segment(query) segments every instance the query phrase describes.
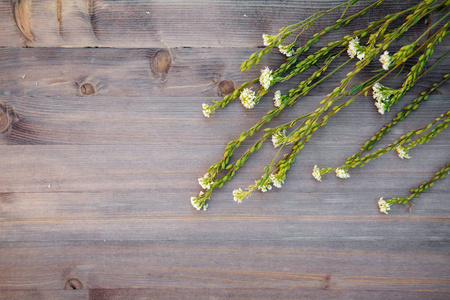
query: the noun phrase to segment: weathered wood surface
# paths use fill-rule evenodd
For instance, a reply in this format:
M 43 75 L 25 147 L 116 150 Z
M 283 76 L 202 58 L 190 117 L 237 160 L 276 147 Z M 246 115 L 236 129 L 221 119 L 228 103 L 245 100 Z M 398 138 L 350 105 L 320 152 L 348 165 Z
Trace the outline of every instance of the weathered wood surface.
M 127 1 L 105 0 L 41 0 L 37 1 L 21 0 L 29 3 L 30 11 L 26 20 L 29 24 L 29 30 L 32 34 L 33 41 L 25 36 L 15 22 L 13 7 L 10 0 L 0 0 L 0 27 L 3 31 L 0 46 L 21 47 L 25 45 L 36 47 L 119 47 L 123 48 L 160 47 L 251 47 L 260 46 L 262 33 L 276 33 L 281 27 L 298 22 L 319 11 L 328 9 L 342 3 L 337 0 L 318 1 L 300 0 L 266 1 L 262 0 L 242 1 L 226 0 L 172 1 L 168 2 L 163 0 L 153 1 L 139 0 Z M 384 15 L 400 9 L 403 3 L 395 0 L 389 0 L 385 6 L 379 8 L 374 14 Z M 327 18 L 322 19 L 317 22 L 319 27 L 328 26 L 341 15 L 336 11 Z M 356 23 L 345 28 L 345 32 L 352 32 Z M 357 5 L 349 11 L 364 7 L 362 3 Z
M 233 201 L 231 193 L 234 188 L 247 186 L 259 177 L 264 165 L 276 152 L 270 144 L 265 145 L 232 180 L 213 196 L 208 212 L 196 212 L 189 203 L 189 197 L 199 193 L 197 179 L 220 157 L 227 142 L 252 125 L 273 106 L 269 95 L 252 110 L 245 110 L 237 101 L 208 119 L 201 114 L 201 104 L 221 97 L 219 83 L 230 79 L 236 86 L 259 75 L 260 66 L 244 74 L 238 71 L 239 64 L 261 45 L 261 33 L 273 31 L 321 9 L 335 5 L 338 1 L 238 1 L 155 2 L 141 1 L 32 1 L 30 25 L 34 41 L 27 41 L 15 23 L 12 3 L 2 0 L 0 4 L 0 101 L 19 115 L 7 131 L 0 134 L 0 299 L 201 299 L 206 298 L 307 299 L 447 299 L 450 293 L 449 214 L 450 185 L 447 178 L 413 201 L 413 207 L 394 206 L 389 215 L 380 214 L 375 203 L 380 197 L 403 196 L 439 170 L 450 159 L 450 132 L 446 131 L 429 143 L 411 150 L 412 160 L 401 160 L 392 152 L 360 169 L 351 170 L 351 179 L 343 180 L 330 175 L 318 183 L 310 174 L 315 163 L 322 167 L 339 165 L 420 92 L 448 71 L 450 59 L 443 60 L 433 73 L 426 76 L 385 116 L 378 115 L 371 98 L 362 97 L 331 119 L 326 127 L 320 128 L 301 153 L 281 190 L 254 194 L 240 205 Z M 425 125 L 450 108 L 450 84 L 442 86 L 407 119 L 396 126 L 379 144 L 383 147 L 409 130 Z M 273 121 L 278 124 L 311 111 L 351 68 L 347 68 Z M 380 7 L 371 19 L 402 6 L 391 1 L 388 7 Z M 283 57 L 274 52 L 261 65 L 276 66 Z M 434 61 L 449 50 L 448 38 L 436 51 Z M 170 59 L 154 65 L 158 53 L 170 53 Z M 406 39 L 418 38 L 421 25 L 407 34 Z M 372 66 L 357 79 L 367 78 L 377 66 Z M 59 48 L 54 46 L 101 46 L 97 48 Z M 281 85 L 281 91 L 289 90 L 296 82 Z M 388 84 L 397 85 L 402 81 L 400 76 Z M 94 28 L 87 15 L 95 15 Z M 354 30 L 354 24 L 342 32 Z M 26 44 L 36 48 L 19 48 Z

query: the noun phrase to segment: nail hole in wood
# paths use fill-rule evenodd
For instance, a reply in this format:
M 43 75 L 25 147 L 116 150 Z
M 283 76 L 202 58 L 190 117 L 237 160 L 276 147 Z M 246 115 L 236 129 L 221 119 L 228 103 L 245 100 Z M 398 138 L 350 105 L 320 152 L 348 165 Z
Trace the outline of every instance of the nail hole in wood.
M 93 85 L 89 83 L 85 83 L 80 86 L 80 90 L 81 94 L 88 96 L 91 95 L 95 94 L 95 89 Z
M 152 60 L 151 63 L 151 67 L 153 71 L 154 72 L 158 74 L 167 74 L 171 66 L 172 60 L 171 56 L 168 50 L 162 49 L 157 52 L 155 56 Z
M 83 284 L 78 279 L 74 278 L 70 279 L 66 282 L 65 287 L 66 290 L 76 290 L 83 289 Z
M 223 80 L 219 83 L 218 87 L 221 94 L 226 95 L 231 93 L 235 91 L 235 86 L 233 81 L 229 80 Z

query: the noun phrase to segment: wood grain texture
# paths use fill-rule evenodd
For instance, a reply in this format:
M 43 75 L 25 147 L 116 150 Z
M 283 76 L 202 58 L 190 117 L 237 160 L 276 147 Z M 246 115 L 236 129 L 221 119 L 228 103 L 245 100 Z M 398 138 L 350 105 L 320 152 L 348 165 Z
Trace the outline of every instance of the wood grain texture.
M 0 27 L 4 28 L 0 46 L 17 47 L 28 45 L 35 47 L 119 47 L 123 48 L 160 47 L 250 47 L 261 46 L 262 42 L 261 37 L 262 33 L 276 33 L 280 27 L 296 23 L 314 13 L 334 7 L 341 2 L 334 0 L 327 1 L 287 0 L 273 2 L 269 1 L 210 1 L 206 0 L 194 1 L 157 1 L 73 0 L 46 0 L 34 1 L 31 6 L 30 27 L 35 37 L 35 42 L 23 41 L 23 36 L 14 22 L 14 18 L 11 14 L 11 4 L 9 0 L 0 0 Z M 403 5 L 394 0 L 388 0 L 386 4 L 378 9 L 377 14 L 384 15 L 400 9 Z M 317 21 L 318 27 L 324 27 L 329 25 L 340 16 L 340 12 L 333 12 L 330 17 Z M 349 13 L 365 6 L 361 3 L 350 9 Z M 351 24 L 345 31 L 352 32 L 357 24 Z
M 429 143 L 409 151 L 412 159 L 402 160 L 394 153 L 389 153 L 359 169 L 352 169 L 348 181 L 328 175 L 320 183 L 311 177 L 312 166 L 333 167 L 341 164 L 399 111 L 450 69 L 450 59 L 443 60 L 434 71 L 428 74 L 386 115 L 378 115 L 371 96 L 360 97 L 351 105 L 329 120 L 328 125 L 318 130 L 299 155 L 282 189 L 254 194 L 240 205 L 233 201 L 232 189 L 250 185 L 259 178 L 265 165 L 276 153 L 269 141 L 247 163 L 228 184 L 214 194 L 207 212 L 198 212 L 192 208 L 188 198 L 199 193 L 198 179 L 222 154 L 226 143 L 251 126 L 274 106 L 269 94 L 253 110 L 246 110 L 236 101 L 210 118 L 203 118 L 200 105 L 222 97 L 219 86 L 226 79 L 237 85 L 259 76 L 261 66 L 240 74 L 240 63 L 261 46 L 261 34 L 275 32 L 280 27 L 336 4 L 340 1 L 189 1 L 44 0 L 31 2 L 29 22 L 34 41 L 26 39 L 15 22 L 13 2 L 0 0 L 0 104 L 17 117 L 0 136 L 0 299 L 340 299 L 448 299 L 450 294 L 449 212 L 450 186 L 448 177 L 435 185 L 408 206 L 394 206 L 388 215 L 378 212 L 376 201 L 381 197 L 405 196 L 440 169 L 450 159 L 450 130 L 445 131 Z M 385 146 L 413 128 L 424 126 L 450 108 L 450 84 L 444 84 L 404 121 L 395 126 L 378 144 Z M 331 79 L 274 119 L 270 127 L 311 111 L 353 66 L 347 65 Z M 372 19 L 404 7 L 406 3 L 391 0 L 361 21 Z M 450 40 L 446 38 L 426 67 L 448 52 Z M 279 86 L 284 93 L 306 78 L 307 72 Z M 284 59 L 279 53 L 272 53 L 260 65 L 276 66 Z M 399 86 L 410 66 L 409 62 L 396 78 L 385 82 L 393 87 Z M 412 41 L 427 25 L 423 20 L 404 37 Z M 380 66 L 374 62 L 351 85 L 366 79 Z M 234 160 L 261 135 L 257 135 L 242 144 Z M 332 18 L 318 22 L 311 32 L 330 22 Z M 339 33 L 353 31 L 358 23 L 352 24 Z

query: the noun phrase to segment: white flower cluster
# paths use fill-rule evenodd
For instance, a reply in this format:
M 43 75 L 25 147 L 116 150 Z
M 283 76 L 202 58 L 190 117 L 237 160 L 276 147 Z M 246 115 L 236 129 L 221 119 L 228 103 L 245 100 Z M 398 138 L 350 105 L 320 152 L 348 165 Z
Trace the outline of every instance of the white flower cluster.
M 208 204 L 206 204 L 203 202 L 197 197 L 191 197 L 190 200 L 191 204 L 195 209 L 199 210 L 203 209 L 205 211 L 207 210 Z M 204 193 L 202 192 L 200 192 L 200 196 L 203 196 Z
M 269 46 L 273 43 L 274 37 L 274 36 L 266 34 L 264 34 L 262 35 L 263 41 L 264 46 Z
M 272 186 L 269 184 L 265 184 L 267 185 L 257 185 L 258 190 L 260 190 L 262 192 L 266 192 L 272 189 Z M 255 183 L 257 183 L 256 181 Z
M 272 72 L 268 67 L 265 67 L 265 68 L 261 70 L 261 75 L 259 79 L 260 85 L 266 90 L 268 90 L 270 87 L 271 83 L 273 79 Z
M 285 142 L 286 138 L 286 130 L 282 130 L 272 135 L 272 141 L 274 148 L 276 148 L 283 144 Z
M 381 55 L 379 60 L 382 65 L 382 68 L 385 70 L 389 70 L 389 67 L 392 62 L 392 57 L 390 56 L 388 51 L 386 51 Z
M 402 159 L 406 158 L 407 159 L 411 158 L 408 153 L 408 151 L 403 148 L 405 147 L 400 146 L 396 147 L 396 149 L 397 152 L 399 157 Z
M 388 110 L 390 106 L 390 99 L 394 94 L 396 90 L 391 89 L 384 86 L 378 82 L 376 82 L 373 86 L 372 88 L 373 92 L 373 97 L 376 101 L 375 102 L 375 106 L 377 107 L 378 111 L 380 114 L 384 114 L 386 110 Z
M 281 175 L 279 174 L 277 175 L 271 174 L 270 177 L 269 177 L 272 182 L 273 185 L 278 188 L 281 188 L 284 183 L 285 175 Z
M 390 204 L 388 203 L 384 200 L 383 201 L 383 197 L 381 197 L 378 201 L 378 205 L 380 212 L 387 214 L 388 214 L 387 210 L 390 210 Z
M 294 51 L 291 45 L 283 46 L 284 45 L 279 45 L 278 47 L 281 54 L 285 55 L 287 57 L 291 57 L 294 53 Z
M 207 104 L 203 103 L 202 106 L 204 116 L 209 118 L 212 113 L 211 107 Z
M 316 164 L 313 169 L 312 175 L 316 180 L 321 181 L 321 174 L 320 170 Z
M 350 58 L 354 58 L 356 56 L 359 60 L 363 60 L 365 56 L 365 47 L 359 45 L 359 39 L 360 38 L 356 37 L 352 39 L 351 39 L 348 46 L 347 51 L 348 54 Z
M 336 176 L 340 178 L 345 179 L 349 178 L 350 176 L 347 171 L 341 168 L 337 168 L 335 172 L 336 172 Z
M 202 188 L 207 190 L 210 189 L 211 185 L 213 184 L 213 180 L 212 176 L 208 171 L 203 177 L 199 178 L 198 177 L 198 181 L 200 185 Z
M 245 198 L 245 193 L 240 187 L 239 189 L 235 189 L 233 192 L 234 200 L 235 201 L 239 203 L 242 203 L 242 199 Z
M 256 96 L 254 91 L 253 91 L 249 88 L 244 88 L 240 95 L 241 104 L 246 108 L 249 109 L 253 108 L 256 103 L 255 104 Z
M 280 107 L 281 105 L 281 94 L 280 90 L 277 90 L 274 94 L 273 100 L 274 102 L 274 106 L 276 107 Z

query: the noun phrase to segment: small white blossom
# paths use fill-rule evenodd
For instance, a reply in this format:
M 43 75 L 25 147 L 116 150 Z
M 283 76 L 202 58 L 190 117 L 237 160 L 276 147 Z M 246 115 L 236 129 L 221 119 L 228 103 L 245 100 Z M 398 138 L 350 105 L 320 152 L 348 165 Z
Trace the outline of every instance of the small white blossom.
M 283 144 L 285 142 L 286 138 L 286 130 L 282 130 L 272 135 L 272 141 L 274 148 L 276 148 Z
M 398 146 L 397 148 L 396 146 L 396 150 L 397 152 L 399 157 L 402 159 L 406 158 L 407 159 L 411 158 L 408 153 L 402 146 Z
M 245 193 L 240 187 L 239 189 L 235 189 L 233 192 L 234 200 L 235 201 L 239 203 L 242 203 L 242 199 L 245 197 Z
M 320 170 L 316 164 L 313 169 L 313 170 L 312 174 L 315 179 L 319 181 L 321 181 L 321 174 Z
M 270 177 L 269 177 L 272 182 L 272 183 L 275 187 L 280 188 L 282 187 L 282 184 L 284 184 L 284 176 L 277 175 L 271 174 Z
M 359 60 L 363 60 L 365 58 L 365 54 L 367 54 L 363 51 L 358 51 L 357 53 L 357 57 Z
M 202 106 L 204 116 L 209 118 L 211 114 L 212 113 L 211 108 L 208 104 L 203 103 Z
M 389 55 L 389 53 L 390 52 L 386 51 L 380 57 L 379 61 L 382 63 L 382 66 L 384 70 L 388 70 L 390 65 L 392 61 L 392 59 Z
M 359 39 L 360 38 L 356 37 L 351 40 L 350 41 L 348 47 L 347 52 L 350 58 L 354 58 L 357 54 L 359 45 Z
M 378 82 L 377 82 L 372 86 L 373 92 L 373 98 L 376 100 L 375 105 L 377 108 L 380 114 L 384 114 L 385 111 L 389 109 L 393 102 L 392 103 L 392 98 L 396 93 L 398 91 L 384 86 Z
M 385 103 L 378 101 L 377 102 L 376 100 L 375 105 L 377 108 L 379 113 L 383 115 L 385 113 L 386 109 L 387 108 Z
M 198 177 L 198 181 L 200 185 L 203 189 L 210 189 L 211 184 L 213 184 L 213 179 L 210 173 L 206 173 L 203 177 L 199 178 Z
M 294 53 L 294 52 L 291 45 L 283 46 L 284 45 L 280 45 L 278 46 L 280 53 L 281 53 L 287 57 L 291 57 Z
M 190 200 L 191 204 L 195 209 L 199 210 L 203 209 L 205 212 L 207 209 L 208 205 L 201 201 L 200 200 L 198 197 L 191 197 Z M 202 196 L 202 193 L 201 194 Z
M 269 184 L 265 185 L 259 185 L 257 186 L 258 190 L 261 190 L 261 192 L 267 192 L 267 191 L 272 189 L 272 186 Z
M 281 105 L 281 94 L 280 90 L 277 90 L 274 94 L 273 100 L 274 102 L 274 106 L 276 107 L 280 107 Z
M 383 201 L 383 197 L 381 197 L 378 201 L 378 205 L 380 212 L 387 214 L 388 214 L 387 210 L 390 210 L 390 204 L 388 203 L 384 200 Z
M 255 92 L 253 91 L 249 88 L 246 88 L 241 92 L 240 97 L 241 103 L 245 108 L 250 109 L 254 107 L 256 98 Z
M 336 176 L 340 178 L 345 179 L 349 178 L 350 176 L 347 171 L 341 168 L 337 168 L 335 172 L 336 172 Z
M 359 39 L 360 38 L 356 37 L 352 39 L 351 39 L 348 46 L 347 51 L 348 54 L 350 58 L 354 58 L 356 55 L 359 60 L 363 60 L 364 59 L 366 54 L 366 50 L 364 46 L 359 45 Z
M 265 68 L 261 70 L 261 75 L 259 81 L 261 86 L 266 90 L 268 90 L 270 86 L 273 79 L 272 72 L 268 67 L 265 67 Z
M 266 47 L 271 45 L 273 41 L 274 36 L 266 34 L 264 34 L 262 35 L 264 47 L 265 45 Z

